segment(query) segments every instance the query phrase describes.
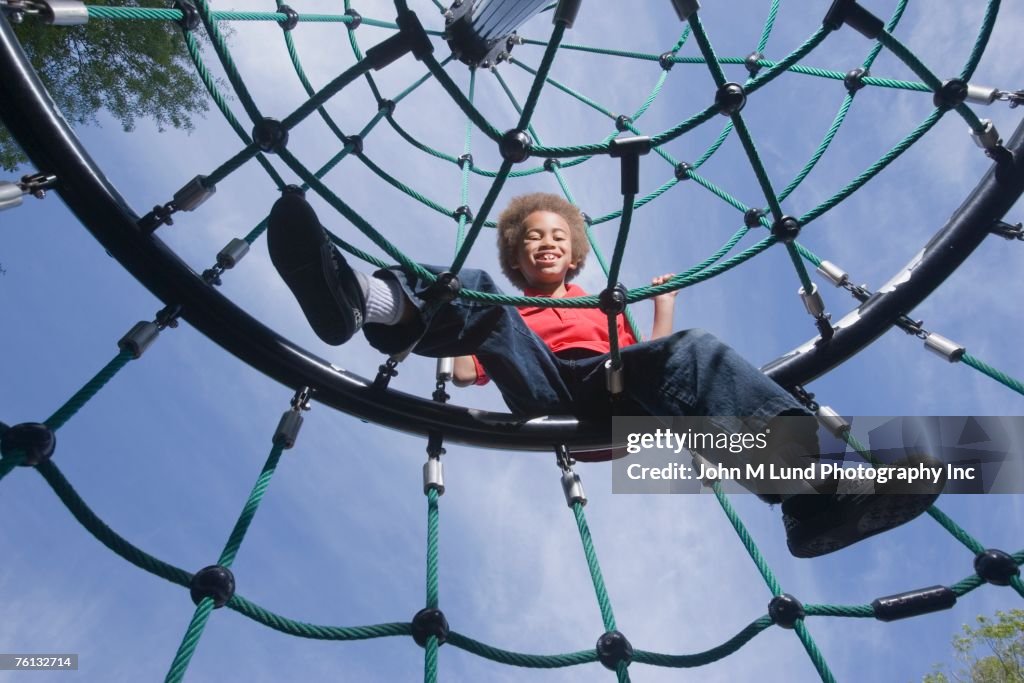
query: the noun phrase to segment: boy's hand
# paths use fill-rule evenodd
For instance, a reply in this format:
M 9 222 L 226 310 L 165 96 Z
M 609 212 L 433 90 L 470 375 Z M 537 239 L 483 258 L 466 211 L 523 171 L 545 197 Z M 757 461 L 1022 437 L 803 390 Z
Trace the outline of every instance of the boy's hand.
M 655 339 L 666 336 L 672 332 L 675 301 L 679 290 L 675 290 L 652 297 L 655 306 L 653 326 L 650 339 Z M 662 285 L 673 277 L 673 272 L 652 278 L 652 286 Z
M 661 302 L 669 303 L 673 303 L 679 291 L 678 289 L 664 294 L 657 295 L 652 298 L 656 306 Z M 671 279 L 676 274 L 672 273 L 668 273 L 652 278 L 651 285 L 655 286 L 663 284 Z

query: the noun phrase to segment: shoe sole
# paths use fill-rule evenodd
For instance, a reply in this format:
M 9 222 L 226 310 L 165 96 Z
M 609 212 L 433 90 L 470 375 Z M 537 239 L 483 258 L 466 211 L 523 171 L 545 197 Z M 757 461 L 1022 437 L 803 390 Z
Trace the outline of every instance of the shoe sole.
M 351 337 L 357 327 L 353 315 L 345 316 L 352 306 L 342 298 L 333 245 L 309 204 L 298 195 L 285 195 L 276 202 L 270 214 L 268 230 L 268 249 L 273 264 L 298 302 L 309 324 L 320 339 L 331 345 L 341 345 Z
M 783 519 L 787 534 L 787 542 L 790 551 L 795 557 L 808 558 L 829 554 L 869 537 L 901 525 L 915 518 L 927 510 L 938 497 L 940 493 L 930 494 L 881 494 L 871 495 L 869 505 L 856 516 L 837 525 L 831 515 L 835 515 L 832 511 L 824 512 L 815 519 L 799 521 L 785 514 Z

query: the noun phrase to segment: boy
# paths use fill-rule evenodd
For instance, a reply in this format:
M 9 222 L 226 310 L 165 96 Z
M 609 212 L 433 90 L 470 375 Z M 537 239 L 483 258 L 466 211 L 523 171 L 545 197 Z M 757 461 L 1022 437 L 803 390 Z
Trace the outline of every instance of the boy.
M 568 414 L 590 418 L 612 416 L 604 366 L 610 355 L 606 314 L 593 309 L 510 307 L 457 299 L 434 309 L 422 297 L 426 284 L 398 269 L 382 270 L 370 276 L 352 270 L 332 243 L 300 190 L 291 186 L 274 206 L 269 218 L 268 247 L 274 265 L 295 296 L 314 331 L 328 344 L 342 344 L 361 328 L 373 347 L 389 355 L 407 350 L 429 357 L 457 356 L 456 379 L 462 386 L 493 378 L 512 412 L 525 416 Z M 754 428 L 763 428 L 778 417 L 808 415 L 790 395 L 726 345 L 701 329 L 671 333 L 673 295 L 658 296 L 652 340 L 638 344 L 619 317 L 621 357 L 626 380 L 623 395 L 615 404 L 615 413 L 706 417 L 723 431 L 735 431 L 740 416 Z M 552 297 L 581 296 L 585 292 L 568 282 L 583 268 L 588 250 L 582 217 L 577 208 L 555 195 L 537 193 L 514 198 L 498 221 L 499 258 L 504 274 L 527 294 Z M 808 484 L 823 494 L 780 497 L 790 552 L 802 558 L 828 553 L 911 520 L 929 507 L 941 488 L 926 495 L 862 495 L 837 492 L 835 480 Z M 812 426 L 787 445 L 790 459 L 806 463 L 817 456 L 818 442 Z M 463 269 L 458 275 L 463 288 L 486 292 L 500 292 L 489 275 L 481 270 Z

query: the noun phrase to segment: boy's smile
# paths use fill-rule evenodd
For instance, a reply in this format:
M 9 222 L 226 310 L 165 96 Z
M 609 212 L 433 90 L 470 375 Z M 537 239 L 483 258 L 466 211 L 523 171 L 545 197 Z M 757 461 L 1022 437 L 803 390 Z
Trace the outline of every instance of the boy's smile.
M 565 296 L 565 280 L 568 273 L 577 267 L 572 258 L 572 241 L 569 225 L 560 214 L 547 211 L 535 211 L 526 217 L 524 223 L 525 227 L 515 269 L 520 271 L 530 287 L 550 296 Z

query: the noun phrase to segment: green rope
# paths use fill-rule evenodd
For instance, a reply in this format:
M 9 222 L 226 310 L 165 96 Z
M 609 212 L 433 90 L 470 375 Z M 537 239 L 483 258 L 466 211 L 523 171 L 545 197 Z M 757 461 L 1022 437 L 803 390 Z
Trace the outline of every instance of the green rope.
M 102 5 L 85 5 L 90 19 L 131 20 L 156 20 L 177 22 L 183 20 L 183 13 L 177 9 L 170 9 L 135 7 L 118 7 Z M 213 21 L 269 21 L 280 23 L 288 22 L 289 16 L 281 13 L 269 12 L 213 11 L 209 13 Z M 299 22 L 324 22 L 351 23 L 352 17 L 344 15 L 310 14 L 298 14 Z
M 252 145 L 252 140 L 248 132 L 244 130 L 229 107 L 226 99 L 222 94 L 217 86 L 214 78 L 207 68 L 202 58 L 200 46 L 193 33 L 183 29 L 182 34 L 191 59 L 206 89 L 229 125 L 246 146 Z M 261 153 L 256 155 L 257 160 L 279 188 L 283 188 L 285 184 L 266 157 Z
M 71 485 L 52 461 L 48 461 L 35 468 L 78 522 L 94 537 L 114 553 L 143 570 L 176 584 L 187 587 L 191 579 L 191 574 L 177 567 L 168 564 L 141 550 L 116 533 L 92 511 Z
M 427 493 L 428 505 L 426 587 L 426 608 L 437 609 L 439 604 L 439 508 L 438 503 L 439 495 L 436 488 L 430 488 Z
M 526 668 L 540 668 L 545 669 L 564 668 L 598 661 L 596 650 L 592 649 L 559 655 L 535 655 L 512 652 L 481 643 L 459 633 L 451 631 L 445 644 L 453 646 L 494 662 Z
M 438 649 L 439 647 L 436 636 L 431 635 L 427 638 L 425 650 L 425 654 L 424 679 L 425 683 L 436 683 L 438 672 Z
M 284 442 L 280 440 L 274 443 L 266 462 L 254 486 L 219 558 L 217 564 L 228 569 L 232 565 L 248 529 L 265 494 L 284 449 Z M 205 596 L 198 604 L 181 644 L 178 649 L 166 678 L 168 683 L 181 681 L 197 646 L 209 617 L 214 608 L 214 599 Z
M 460 197 L 460 206 L 469 206 L 469 182 L 472 163 L 471 158 L 472 121 L 467 118 L 464 136 L 463 153 L 466 160 L 461 164 L 462 182 Z M 467 216 L 464 214 L 459 217 L 455 244 L 456 254 L 460 248 L 465 238 L 465 229 Z M 468 98 L 472 104 L 475 97 L 476 69 L 471 69 L 470 75 Z
M 705 665 L 722 659 L 736 652 L 757 635 L 771 627 L 773 623 L 769 616 L 763 616 L 750 624 L 736 635 L 724 643 L 701 653 L 686 655 L 668 655 L 638 650 L 634 652 L 633 661 L 658 666 L 676 668 L 690 668 Z
M 25 453 L 22 452 L 0 458 L 0 482 L 14 469 L 21 464 L 25 457 Z
M 601 613 L 605 631 L 615 631 L 616 627 L 614 616 L 594 547 L 591 535 L 583 510 L 583 505 L 579 502 L 574 502 L 572 507 L 579 532 L 598 603 Z
M 798 619 L 794 626 L 794 631 L 796 632 L 808 655 L 811 659 L 823 683 L 835 683 L 836 679 L 830 670 L 820 650 L 808 631 L 804 619 Z
M 773 596 L 781 595 L 783 591 L 781 587 L 739 516 L 734 509 L 722 489 L 720 482 L 715 480 L 712 489 L 719 503 L 751 558 L 761 574 Z
M 122 350 L 90 380 L 53 414 L 45 420 L 45 424 L 52 430 L 58 430 L 106 385 L 133 357 L 131 351 Z
M 920 79 L 936 93 L 942 88 L 942 83 L 912 52 L 890 33 L 883 30 L 879 37 L 879 41 L 918 75 Z M 954 108 L 975 133 L 982 133 L 984 128 L 977 116 L 966 105 L 962 104 Z
M 960 360 L 967 365 L 975 369 L 1000 383 L 1018 393 L 1024 395 L 1024 383 L 1021 382 L 992 367 L 968 353 L 964 352 Z
M 214 598 L 206 597 L 200 601 L 190 622 L 187 630 L 165 679 L 165 683 L 177 683 L 183 680 L 188 665 L 204 629 L 206 623 L 214 608 Z
M 93 377 L 54 413 L 43 422 L 52 430 L 57 431 L 62 427 L 112 379 L 128 362 L 135 358 L 130 350 L 122 350 Z M 0 481 L 23 461 L 25 456 L 21 453 L 0 459 Z

